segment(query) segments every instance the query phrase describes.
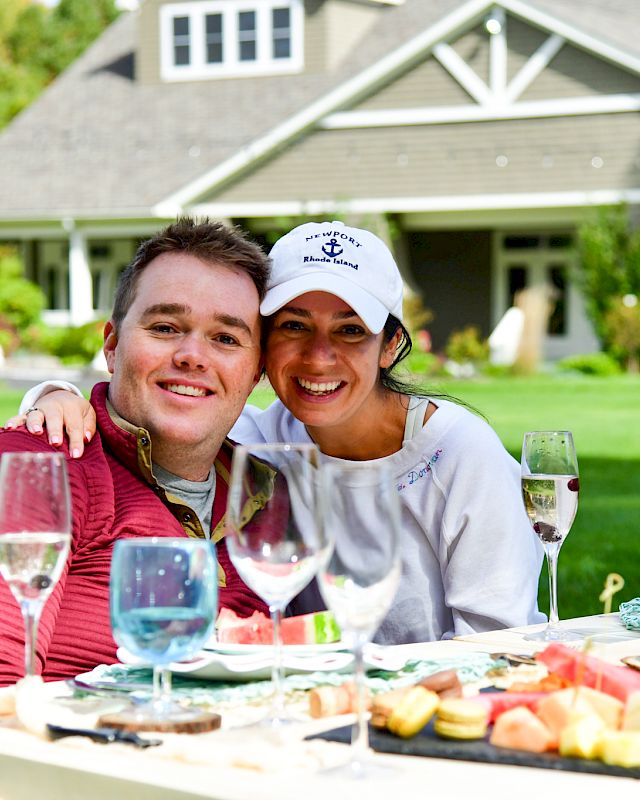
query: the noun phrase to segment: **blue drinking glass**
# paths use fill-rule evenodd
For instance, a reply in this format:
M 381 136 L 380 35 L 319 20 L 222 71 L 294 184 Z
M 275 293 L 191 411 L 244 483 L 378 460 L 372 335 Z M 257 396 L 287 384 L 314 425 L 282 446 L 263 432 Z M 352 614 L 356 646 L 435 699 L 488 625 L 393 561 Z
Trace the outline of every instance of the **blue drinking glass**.
M 162 727 L 162 723 L 185 723 L 200 712 L 179 705 L 171 700 L 171 673 L 167 666 L 172 662 L 193 658 L 212 634 L 217 612 L 217 569 L 214 544 L 210 541 L 182 538 L 154 538 L 116 541 L 112 557 L 110 587 L 111 622 L 115 641 L 132 654 L 153 666 L 153 697 L 148 703 L 134 706 L 130 711 L 138 728 Z

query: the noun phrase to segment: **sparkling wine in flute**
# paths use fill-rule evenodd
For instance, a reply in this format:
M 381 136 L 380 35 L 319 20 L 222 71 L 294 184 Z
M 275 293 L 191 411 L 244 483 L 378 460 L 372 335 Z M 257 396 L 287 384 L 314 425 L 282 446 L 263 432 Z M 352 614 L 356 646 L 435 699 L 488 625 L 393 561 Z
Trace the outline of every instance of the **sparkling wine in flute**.
M 60 533 L 41 533 L 19 532 L 0 535 L 0 573 L 7 583 L 19 604 L 25 601 L 36 601 L 43 602 L 49 596 L 60 577 L 70 548 L 70 534 Z
M 557 598 L 557 563 L 560 550 L 576 516 L 579 491 L 578 464 L 571 431 L 532 431 L 524 435 L 521 463 L 521 481 L 524 506 L 533 528 L 545 551 L 548 569 L 550 602 L 549 623 L 544 631 L 529 634 L 524 638 L 536 640 L 559 640 L 580 638 L 578 633 L 560 628 Z
M 71 534 L 71 500 L 65 458 L 62 453 L 42 452 L 6 452 L 0 460 L 0 573 L 8 584 L 21 609 L 25 626 L 25 676 L 30 677 L 35 674 L 36 666 L 35 656 L 39 618 L 46 600 L 61 577 L 70 550 Z
M 522 490 L 526 510 L 535 532 L 544 545 L 561 545 L 570 529 L 577 511 L 579 487 L 579 480 L 577 476 L 537 475 L 522 477 Z

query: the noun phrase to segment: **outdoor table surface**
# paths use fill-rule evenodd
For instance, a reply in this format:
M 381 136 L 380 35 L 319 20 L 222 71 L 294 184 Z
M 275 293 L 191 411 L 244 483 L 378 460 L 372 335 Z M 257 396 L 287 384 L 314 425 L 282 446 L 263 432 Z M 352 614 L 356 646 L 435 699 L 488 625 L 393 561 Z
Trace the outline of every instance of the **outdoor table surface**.
M 185 750 L 208 741 L 206 753 L 218 750 L 217 759 L 212 755 L 211 763 L 189 763 L 172 751 L 162 752 L 166 745 L 141 751 L 126 745 L 101 745 L 79 738 L 48 742 L 15 727 L 0 726 L 0 800 L 158 800 L 193 800 L 197 798 L 277 800 L 340 800 L 355 797 L 370 800 L 420 797 L 495 800 L 496 795 L 529 798 L 573 796 L 582 800 L 615 794 L 616 800 L 639 800 L 640 782 L 630 778 L 432 758 L 374 754 L 374 763 L 391 767 L 388 774 L 355 782 L 304 766 L 287 766 L 287 740 L 293 753 L 306 735 L 350 721 L 345 717 L 296 723 L 287 730 L 282 765 L 264 771 L 230 766 L 224 755 L 232 747 L 246 751 L 263 745 L 266 734 L 248 729 L 223 730 L 210 734 L 178 737 Z M 474 635 L 455 640 L 400 646 L 408 655 L 425 658 L 444 657 L 466 652 L 531 652 L 541 644 L 523 641 L 527 627 Z M 622 655 L 640 654 L 640 635 L 598 644 L 599 654 L 614 662 Z M 613 634 L 624 635 L 616 614 L 567 621 L 563 624 L 602 629 L 613 639 Z M 64 684 L 47 684 L 47 692 L 63 692 Z M 341 756 L 346 746 L 332 743 L 327 746 L 340 749 Z

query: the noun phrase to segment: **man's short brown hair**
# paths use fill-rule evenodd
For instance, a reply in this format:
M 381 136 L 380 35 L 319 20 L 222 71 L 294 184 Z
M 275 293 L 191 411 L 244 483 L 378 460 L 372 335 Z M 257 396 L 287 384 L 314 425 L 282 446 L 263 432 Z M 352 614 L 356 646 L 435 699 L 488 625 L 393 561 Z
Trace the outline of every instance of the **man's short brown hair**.
M 116 291 L 112 315 L 113 324 L 117 329 L 134 301 L 138 281 L 145 267 L 157 257 L 165 253 L 188 253 L 207 263 L 220 265 L 246 273 L 251 279 L 256 287 L 260 300 L 264 297 L 270 270 L 269 259 L 259 245 L 250 241 L 241 229 L 205 218 L 198 220 L 188 217 L 178 219 L 150 238 L 140 244 L 131 263 L 122 273 Z

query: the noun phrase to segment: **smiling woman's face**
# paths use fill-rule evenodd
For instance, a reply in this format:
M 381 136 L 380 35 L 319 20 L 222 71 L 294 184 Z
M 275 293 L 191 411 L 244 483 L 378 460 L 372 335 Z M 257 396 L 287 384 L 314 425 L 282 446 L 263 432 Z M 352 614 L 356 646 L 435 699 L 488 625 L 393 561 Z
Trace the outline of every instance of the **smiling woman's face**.
M 372 334 L 352 308 L 337 296 L 322 292 L 310 292 L 296 298 L 275 313 L 269 322 L 265 361 L 269 380 L 283 403 L 301 422 L 310 427 L 321 427 L 348 424 L 355 414 L 367 414 L 367 401 L 380 395 L 379 367 L 389 367 L 393 360 L 395 346 L 384 345 L 383 333 Z

